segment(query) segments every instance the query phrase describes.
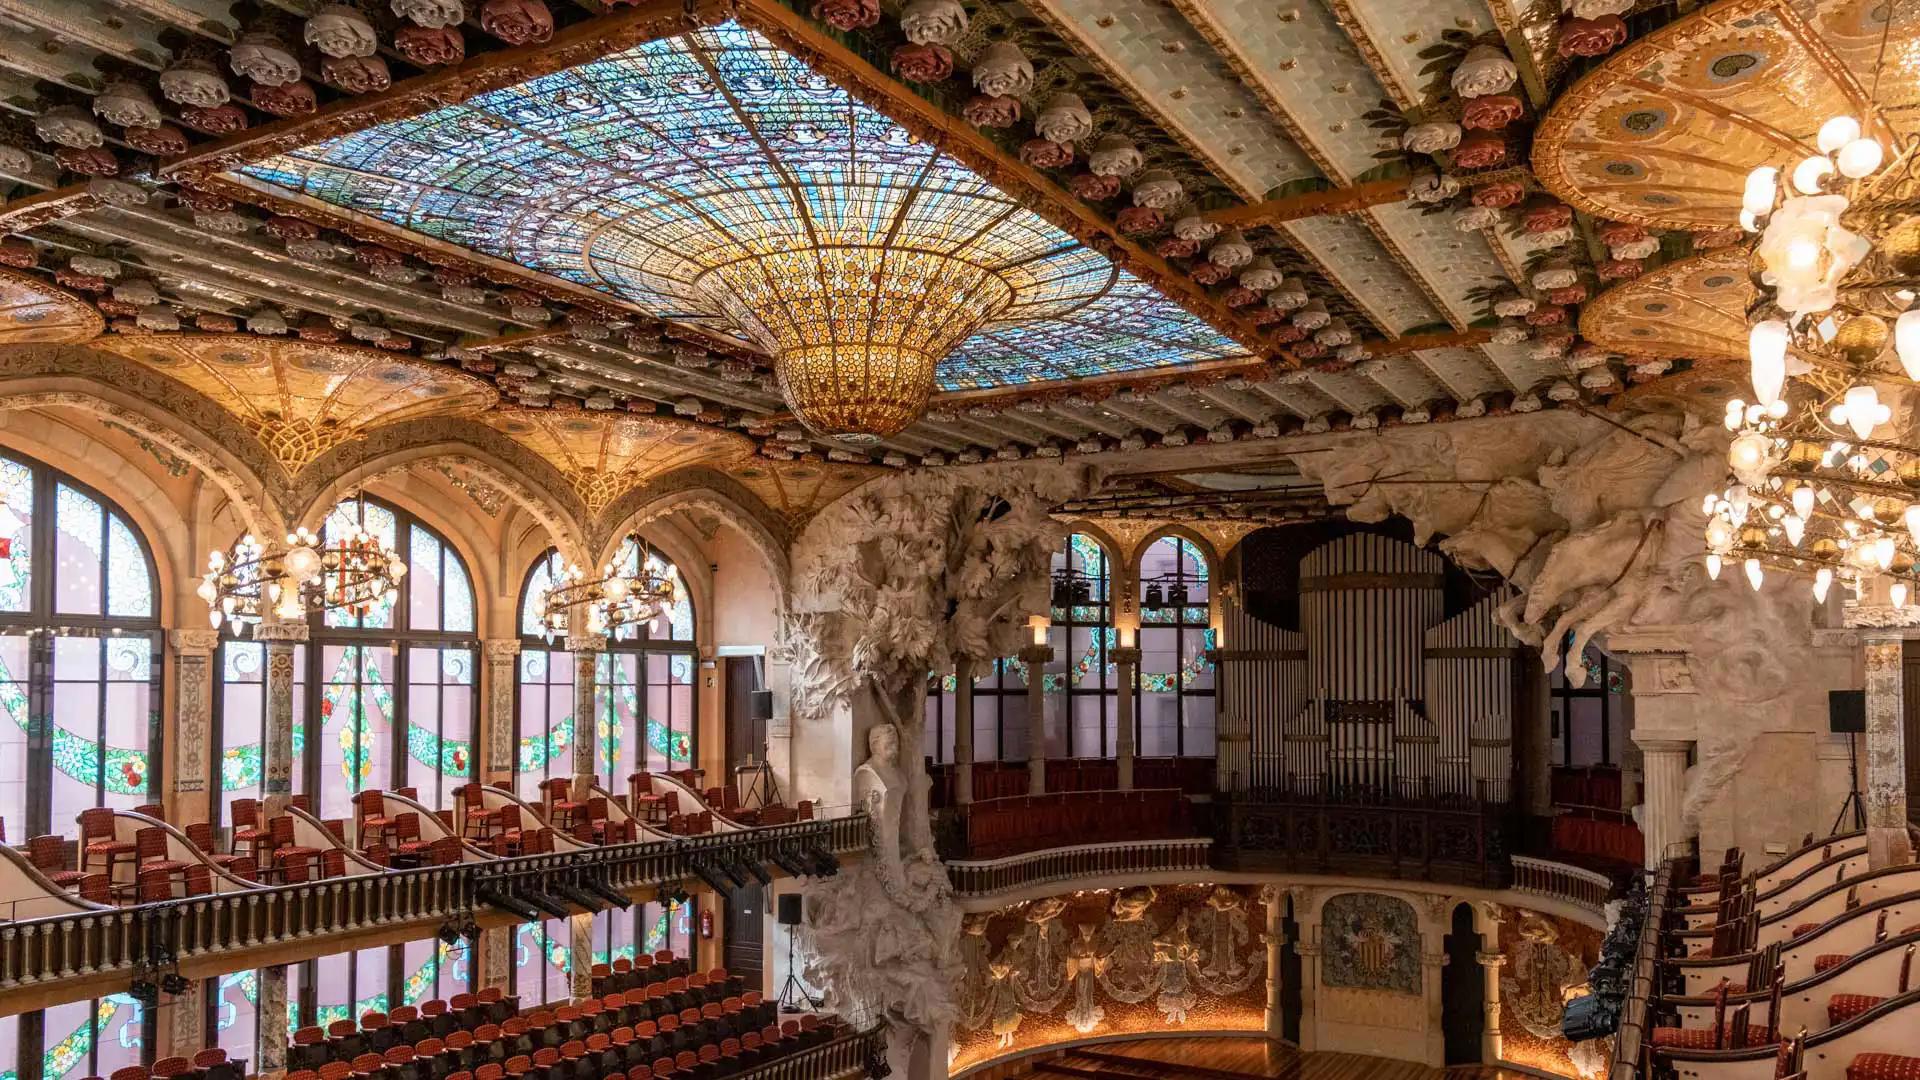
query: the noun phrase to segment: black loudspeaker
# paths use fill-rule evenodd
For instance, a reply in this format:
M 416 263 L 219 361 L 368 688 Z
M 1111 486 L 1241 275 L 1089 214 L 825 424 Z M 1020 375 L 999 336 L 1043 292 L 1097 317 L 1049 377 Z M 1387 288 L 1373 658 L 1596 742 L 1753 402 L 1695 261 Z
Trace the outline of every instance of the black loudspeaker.
M 1829 709 L 1830 733 L 1863 733 L 1865 729 L 1865 690 L 1829 690 Z
M 782 926 L 796 926 L 802 923 L 802 895 L 797 893 L 788 893 L 777 896 L 777 920 Z
M 758 722 L 763 722 L 771 720 L 773 716 L 773 696 L 771 690 L 754 690 L 749 693 L 749 719 Z

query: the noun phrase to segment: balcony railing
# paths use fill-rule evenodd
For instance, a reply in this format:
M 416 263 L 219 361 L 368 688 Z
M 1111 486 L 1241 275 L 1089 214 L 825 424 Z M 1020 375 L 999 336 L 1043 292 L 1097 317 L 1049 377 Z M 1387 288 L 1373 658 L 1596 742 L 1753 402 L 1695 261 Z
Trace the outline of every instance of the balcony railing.
M 780 1058 L 750 1071 L 735 1075 L 735 1080 L 841 1080 L 878 1074 L 874 1069 L 885 1057 L 885 1026 L 877 1024 L 863 1030 L 850 1032 L 813 1048 Z
M 1643 923 L 1632 975 L 1616 1036 L 1615 1051 L 1608 1080 L 1639 1080 L 1648 1075 L 1646 1056 L 1651 1047 L 1649 1025 L 1651 1001 L 1656 991 L 1656 971 L 1660 954 L 1660 938 L 1666 922 L 1673 884 L 1679 873 L 1681 860 L 1669 858 L 1658 870 L 1650 887 L 1648 909 Z
M 1296 788 L 1232 793 L 1215 800 L 1216 864 L 1223 869 L 1253 872 L 1291 872 L 1386 877 L 1503 888 L 1511 884 L 1509 813 L 1504 802 L 1459 796 L 1427 796 L 1417 791 L 1341 792 L 1334 796 Z
M 537 881 L 547 894 L 566 884 L 590 893 L 597 887 L 624 893 L 694 877 L 702 865 L 772 862 L 798 849 L 824 847 L 838 854 L 866 849 L 867 819 L 855 816 L 566 852 L 383 872 L 0 924 L 0 993 L 61 981 L 123 975 L 143 966 L 160 967 L 215 955 L 307 944 L 332 952 L 354 947 L 341 939 L 365 932 L 387 933 L 411 926 L 463 925 L 489 908 L 483 897 L 519 881 Z
M 978 801 L 940 811 L 938 829 L 941 854 L 948 859 L 1003 858 L 1034 851 L 1117 841 L 1194 837 L 1189 804 L 1178 789 L 1074 791 Z
M 1111 876 L 1132 878 L 1166 872 L 1203 872 L 1211 868 L 1210 853 L 1214 841 L 1205 838 L 1187 839 L 1141 840 L 1079 845 L 983 861 L 956 861 L 947 863 L 947 871 L 956 893 L 962 896 L 985 896 L 1065 881 Z
M 1513 875 L 1511 886 L 1515 891 L 1557 900 L 1583 908 L 1597 914 L 1601 912 L 1614 891 L 1614 881 L 1605 874 L 1557 862 L 1517 855 L 1512 857 Z

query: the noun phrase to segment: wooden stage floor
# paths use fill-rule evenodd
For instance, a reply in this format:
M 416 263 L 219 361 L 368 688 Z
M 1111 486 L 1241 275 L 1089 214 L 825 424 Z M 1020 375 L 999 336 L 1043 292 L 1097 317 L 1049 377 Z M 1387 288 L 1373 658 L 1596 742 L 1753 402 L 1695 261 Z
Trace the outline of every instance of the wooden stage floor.
M 1011 1075 L 1039 1080 L 1302 1080 L 1534 1080 L 1532 1074 L 1491 1066 L 1466 1066 L 1443 1069 L 1383 1058 L 1344 1053 L 1304 1053 L 1288 1045 L 1254 1038 L 1176 1038 L 1107 1043 L 1069 1050 L 1056 1057 L 1032 1061 Z

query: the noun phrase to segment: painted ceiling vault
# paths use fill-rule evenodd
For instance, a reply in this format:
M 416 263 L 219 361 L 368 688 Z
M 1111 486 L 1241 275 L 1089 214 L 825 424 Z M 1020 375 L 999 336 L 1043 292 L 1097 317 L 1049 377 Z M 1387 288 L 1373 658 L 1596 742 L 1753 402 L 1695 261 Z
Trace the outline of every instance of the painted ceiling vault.
M 1734 331 L 1737 297 L 1719 282 L 1744 249 L 1728 218 L 1750 158 L 1805 139 L 1820 118 L 1858 97 L 1867 45 L 1889 28 L 1872 0 L 1721 0 L 1682 11 L 1619 0 L 1431 0 L 690 0 L 439 0 L 276 6 L 52 0 L 10 7 L 25 29 L 0 45 L 0 264 L 97 307 L 108 341 L 185 332 L 358 346 L 483 382 L 520 425 L 539 413 L 708 432 L 697 447 L 659 444 L 634 460 L 686 452 L 725 472 L 790 464 L 822 482 L 837 470 L 1101 454 L 1146 478 L 1140 491 L 1231 504 L 1156 460 L 1157 452 L 1236 443 L 1235 463 L 1283 460 L 1286 438 L 1558 407 L 1606 408 L 1717 357 Z M 869 453 L 816 440 L 785 411 L 772 370 L 725 311 L 729 262 L 803 231 L 825 245 L 882 230 L 986 266 L 1008 290 L 994 317 L 946 362 L 928 415 Z M 608 477 L 658 476 L 655 464 L 581 463 L 540 436 L 602 504 L 617 500 Z M 789 515 L 818 498 L 807 486 L 774 469 L 763 492 Z M 1903 15 L 1885 39 L 1906 66 L 1920 15 Z M 1267 493 L 1266 519 L 1313 512 L 1291 494 Z M 1879 95 L 1889 124 L 1905 124 L 1910 87 Z M 25 309 L 0 312 L 0 334 L 30 333 Z

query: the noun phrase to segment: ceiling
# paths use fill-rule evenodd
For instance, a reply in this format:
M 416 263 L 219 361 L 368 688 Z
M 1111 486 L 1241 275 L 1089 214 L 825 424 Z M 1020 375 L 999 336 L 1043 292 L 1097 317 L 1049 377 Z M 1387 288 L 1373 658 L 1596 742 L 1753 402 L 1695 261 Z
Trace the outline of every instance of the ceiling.
M 837 0 L 789 8 L 770 0 L 655 0 L 604 8 L 593 0 L 401 0 L 355 8 L 287 0 L 261 7 L 210 0 L 0 0 L 0 179 L 11 264 L 99 303 L 113 332 L 187 332 L 269 333 L 368 345 L 486 382 L 504 406 L 654 416 L 731 431 L 750 455 L 906 465 L 1120 452 L 1439 421 L 1577 401 L 1600 405 L 1630 384 L 1686 370 L 1686 356 L 1581 340 L 1580 305 L 1603 287 L 1690 251 L 1684 231 L 1648 244 L 1552 197 L 1535 178 L 1533 131 L 1609 38 L 1626 1 L 1590 0 L 1588 20 L 1513 0 L 1138 0 L 993 2 Z M 1061 261 L 1069 302 L 988 329 L 957 352 L 926 418 L 868 454 L 814 440 L 788 417 L 765 359 L 722 327 L 687 281 L 698 231 L 673 232 L 686 213 L 740 213 L 757 167 L 807 156 L 765 136 L 796 115 L 793 102 L 734 103 L 697 123 L 618 95 L 731 33 L 740 55 L 720 83 L 756 91 L 770 73 L 815 93 L 805 116 L 872 133 L 839 150 L 867 169 L 925 166 L 1028 230 L 1005 249 Z M 1304 508 L 1285 474 L 1158 474 L 1144 461 L 1133 497 L 1259 505 L 1262 521 Z M 661 169 L 632 183 L 641 142 Z M 663 150 L 679 123 L 712 130 Z M 130 281 L 152 286 L 153 303 L 116 295 Z M 1671 16 L 1635 11 L 1636 35 Z

